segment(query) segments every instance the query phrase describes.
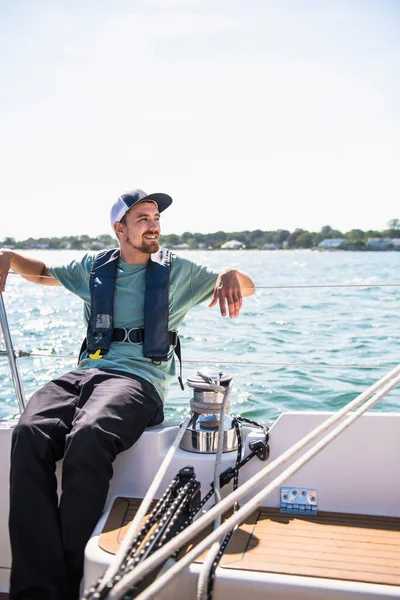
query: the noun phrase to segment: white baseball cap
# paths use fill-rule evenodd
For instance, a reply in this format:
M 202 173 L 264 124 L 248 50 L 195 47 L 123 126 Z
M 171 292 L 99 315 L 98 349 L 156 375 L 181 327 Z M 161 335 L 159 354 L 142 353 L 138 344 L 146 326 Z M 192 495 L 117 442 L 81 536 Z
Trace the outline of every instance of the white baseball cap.
M 123 194 L 114 202 L 111 208 L 110 216 L 111 225 L 112 229 L 115 222 L 119 222 L 128 211 L 136 204 L 146 201 L 153 201 L 158 205 L 158 209 L 160 213 L 170 206 L 172 202 L 172 198 L 168 195 L 163 193 L 146 194 L 142 189 L 135 189 L 137 190 L 130 191 Z

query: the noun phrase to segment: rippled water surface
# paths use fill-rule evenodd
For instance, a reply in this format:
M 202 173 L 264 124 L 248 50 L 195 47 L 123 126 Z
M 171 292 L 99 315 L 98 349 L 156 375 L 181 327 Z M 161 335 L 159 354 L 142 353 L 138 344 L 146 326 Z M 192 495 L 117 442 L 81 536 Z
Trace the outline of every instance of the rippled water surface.
M 184 361 L 184 375 L 188 376 L 207 361 L 213 361 L 234 376 L 233 411 L 251 418 L 273 420 L 284 410 L 337 410 L 400 362 L 399 342 L 400 324 L 400 287 L 371 287 L 373 284 L 400 284 L 400 253 L 288 251 L 199 252 L 193 251 L 179 254 L 217 269 L 232 266 L 248 272 L 258 287 L 255 295 L 244 300 L 244 307 L 239 318 L 232 320 L 220 316 L 217 308 L 209 309 L 206 303 L 195 308 L 187 316 L 180 330 Z M 34 285 L 15 275 L 10 275 L 6 292 L 3 296 L 15 350 L 42 352 L 50 356 L 19 359 L 18 364 L 27 398 L 40 386 L 52 378 L 75 367 L 77 354 L 85 332 L 82 319 L 82 302 L 63 288 Z M 17 407 L 7 359 L 3 357 L 0 363 L 0 417 L 4 419 L 17 414 Z M 169 419 L 185 412 L 191 394 L 187 388 L 183 393 L 175 381 L 171 387 L 165 415 Z M 27 254 L 39 257 L 49 264 L 67 262 L 83 253 L 73 251 L 33 251 Z M 383 411 L 399 411 L 400 392 L 398 388 L 385 398 L 375 409 Z M 315 286 L 364 284 L 370 287 L 355 288 L 293 287 L 286 286 Z M 262 286 L 277 286 L 277 289 L 262 289 Z

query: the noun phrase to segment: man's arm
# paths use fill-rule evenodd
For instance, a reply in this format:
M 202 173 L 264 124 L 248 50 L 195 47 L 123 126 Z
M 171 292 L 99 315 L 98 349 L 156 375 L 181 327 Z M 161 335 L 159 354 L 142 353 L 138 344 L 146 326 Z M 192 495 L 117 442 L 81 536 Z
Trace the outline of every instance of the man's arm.
M 11 269 L 29 281 L 44 285 L 57 286 L 62 285 L 50 274 L 49 267 L 44 263 L 37 259 L 25 257 L 11 250 L 0 250 L 0 291 L 4 292 L 8 274 Z
M 253 295 L 255 291 L 255 287 L 253 281 L 247 274 L 235 269 L 227 269 L 219 273 L 214 290 L 213 297 L 208 307 L 213 307 L 219 302 L 221 315 L 225 317 L 227 313 L 226 306 L 227 305 L 230 318 L 238 316 L 242 307 L 242 298 Z

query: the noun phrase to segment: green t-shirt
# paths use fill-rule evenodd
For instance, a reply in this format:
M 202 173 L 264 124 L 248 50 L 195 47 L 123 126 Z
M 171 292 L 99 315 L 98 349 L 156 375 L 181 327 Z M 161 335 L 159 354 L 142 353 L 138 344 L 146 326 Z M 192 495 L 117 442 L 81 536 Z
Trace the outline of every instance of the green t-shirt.
M 169 330 L 177 330 L 189 309 L 211 297 L 218 274 L 208 268 L 172 254 L 169 294 Z M 108 353 L 101 359 L 93 360 L 84 352 L 77 368 L 84 369 L 95 368 L 125 371 L 142 377 L 154 385 L 164 401 L 171 379 L 175 374 L 175 358 L 172 350 L 168 360 L 156 365 L 142 354 L 142 344 L 132 344 L 124 342 L 113 342 Z M 114 328 L 143 328 L 144 318 L 144 298 L 146 265 L 128 264 L 119 259 L 114 297 Z M 50 267 L 50 272 L 64 287 L 78 296 L 84 301 L 84 318 L 87 326 L 90 310 L 89 276 L 95 253 L 88 253 L 79 261 L 73 261 L 67 265 Z

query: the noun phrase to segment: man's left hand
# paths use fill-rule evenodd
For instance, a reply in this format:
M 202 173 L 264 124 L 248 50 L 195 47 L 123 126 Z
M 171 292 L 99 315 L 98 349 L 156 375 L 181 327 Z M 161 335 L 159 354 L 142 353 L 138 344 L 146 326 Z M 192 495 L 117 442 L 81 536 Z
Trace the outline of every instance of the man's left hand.
M 222 316 L 225 317 L 227 313 L 227 308 L 228 306 L 229 317 L 232 318 L 238 316 L 242 307 L 242 295 L 241 286 L 235 269 L 229 269 L 220 273 L 216 282 L 212 299 L 209 305 L 210 308 L 215 306 L 219 301 L 220 311 Z

